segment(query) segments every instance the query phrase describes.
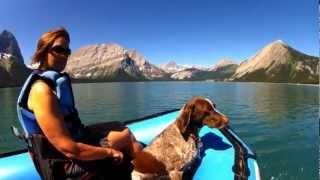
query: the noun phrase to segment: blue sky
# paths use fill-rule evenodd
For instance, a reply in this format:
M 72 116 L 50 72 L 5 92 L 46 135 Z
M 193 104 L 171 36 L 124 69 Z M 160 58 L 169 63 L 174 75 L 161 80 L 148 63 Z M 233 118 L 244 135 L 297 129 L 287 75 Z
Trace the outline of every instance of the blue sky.
M 250 57 L 270 42 L 281 39 L 291 46 L 307 54 L 319 56 L 317 15 L 317 1 L 313 0 L 203 0 L 152 0 L 125 0 L 85 1 L 57 0 L 53 1 L 45 0 L 1 0 L 0 31 L 6 29 L 12 32 L 17 39 L 26 63 L 28 63 L 34 51 L 38 39 L 42 33 L 58 26 L 65 26 L 71 34 L 71 48 L 75 50 L 82 46 L 100 43 L 117 43 L 128 49 L 135 49 L 142 54 L 153 64 L 160 64 L 172 60 L 180 64 L 214 65 L 220 58 L 229 58 L 239 62 Z

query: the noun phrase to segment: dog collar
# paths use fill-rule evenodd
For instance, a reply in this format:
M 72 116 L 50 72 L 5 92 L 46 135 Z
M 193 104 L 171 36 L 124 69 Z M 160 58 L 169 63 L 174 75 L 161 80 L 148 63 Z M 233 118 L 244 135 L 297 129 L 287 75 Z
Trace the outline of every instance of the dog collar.
M 190 137 L 197 143 L 198 143 L 200 139 L 194 134 L 192 133 L 191 132 Z

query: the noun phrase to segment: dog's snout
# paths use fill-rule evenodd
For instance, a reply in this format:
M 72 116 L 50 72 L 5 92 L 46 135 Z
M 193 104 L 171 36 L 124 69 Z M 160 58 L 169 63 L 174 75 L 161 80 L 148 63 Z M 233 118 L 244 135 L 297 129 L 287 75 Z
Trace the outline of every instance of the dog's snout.
M 211 122 L 214 123 L 210 126 L 209 124 L 210 127 L 214 127 L 220 129 L 226 126 L 229 122 L 229 118 L 225 115 L 219 111 L 215 109 L 211 114 L 211 117 L 213 117 Z
M 223 124 L 227 125 L 229 122 L 229 118 L 227 116 L 223 115 L 221 119 L 222 119 L 223 123 Z
M 223 123 L 227 124 L 229 122 L 229 118 L 224 114 L 219 111 L 220 110 L 215 109 L 214 110 L 220 117 L 223 122 Z

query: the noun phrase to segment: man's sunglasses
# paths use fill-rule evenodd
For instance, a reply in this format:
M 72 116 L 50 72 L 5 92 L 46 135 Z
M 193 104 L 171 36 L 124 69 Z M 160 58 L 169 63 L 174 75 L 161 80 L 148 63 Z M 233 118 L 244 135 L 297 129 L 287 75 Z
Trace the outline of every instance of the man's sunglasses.
M 70 48 L 65 48 L 62 46 L 55 46 L 51 48 L 50 51 L 56 53 L 57 54 L 70 55 L 71 53 L 71 52 Z

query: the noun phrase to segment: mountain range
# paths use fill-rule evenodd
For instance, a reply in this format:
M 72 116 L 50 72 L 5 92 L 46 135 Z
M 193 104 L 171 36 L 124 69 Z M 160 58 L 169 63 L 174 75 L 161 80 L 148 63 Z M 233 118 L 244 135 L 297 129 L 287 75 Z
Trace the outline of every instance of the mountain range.
M 73 79 L 79 82 L 86 82 L 109 81 L 134 81 L 157 80 L 169 80 L 168 74 L 163 70 L 150 63 L 141 55 L 137 51 L 131 50 L 127 50 L 117 44 L 109 44 L 91 45 L 83 47 L 71 54 L 67 63 L 66 70 Z
M 170 77 L 175 80 L 207 80 L 224 81 L 233 75 L 235 71 L 238 66 L 237 64 L 230 60 L 221 59 L 217 64 L 212 67 L 207 68 L 203 68 L 191 67 L 192 68 L 186 67 L 178 71 L 173 72 Z
M 141 54 L 135 50 L 126 49 L 118 44 L 114 43 L 88 45 L 80 48 L 73 52 L 69 58 L 65 71 L 69 73 L 74 82 L 97 82 L 120 81 L 146 81 L 155 80 L 159 81 L 164 80 L 202 80 L 225 81 L 262 82 L 310 83 L 314 84 L 319 83 L 319 57 L 310 56 L 298 51 L 282 41 L 278 40 L 267 45 L 259 51 L 253 56 L 243 61 L 239 65 L 230 59 L 222 59 L 216 64 L 211 67 L 205 67 L 197 65 L 180 65 L 173 61 L 158 66 L 154 65 Z M 23 62 L 23 58 L 18 43 L 13 34 L 5 30 L 0 35 L 0 87 L 15 86 L 20 86 L 31 71 Z

